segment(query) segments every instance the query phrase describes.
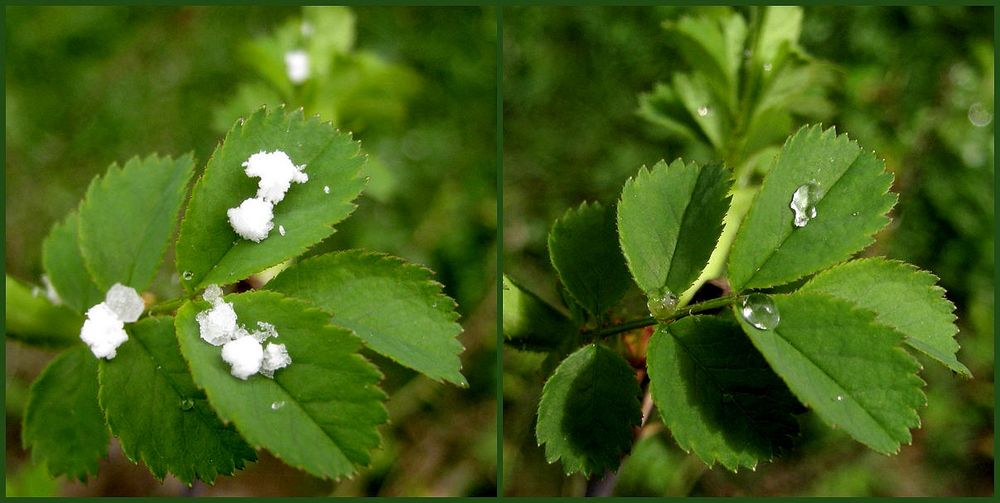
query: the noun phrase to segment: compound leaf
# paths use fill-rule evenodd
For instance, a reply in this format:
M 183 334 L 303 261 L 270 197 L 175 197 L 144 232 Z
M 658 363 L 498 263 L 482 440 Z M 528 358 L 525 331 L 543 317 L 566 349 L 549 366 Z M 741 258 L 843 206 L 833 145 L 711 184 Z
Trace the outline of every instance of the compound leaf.
M 281 110 L 274 112 L 261 108 L 245 121 L 237 123 L 211 157 L 202 176 L 195 185 L 181 228 L 177 246 L 177 268 L 182 272 L 182 284 L 189 290 L 213 284 L 230 284 L 299 254 L 334 233 L 333 225 L 347 217 L 356 208 L 352 202 L 362 190 L 364 182 L 358 175 L 364 162 L 359 145 L 346 134 L 339 133 L 328 123 L 321 123 L 317 116 L 305 120 L 301 110 L 291 113 Z M 259 243 L 243 239 L 233 231 L 226 211 L 257 195 L 258 179 L 246 176 L 242 165 L 251 155 L 261 151 L 271 152 L 276 150 L 284 151 L 296 165 L 304 164 L 309 180 L 303 184 L 293 183 L 283 199 L 273 207 L 274 228 L 268 237 Z M 283 237 L 278 231 L 280 225 L 286 232 Z
M 678 296 L 695 281 L 707 263 L 722 231 L 722 222 L 729 205 L 730 176 L 725 168 L 717 165 L 699 166 L 695 163 L 686 164 L 679 159 L 668 165 L 661 160 L 650 171 L 643 167 L 636 176 L 625 182 L 618 208 L 617 218 L 621 248 L 633 277 L 640 288 L 649 295 L 665 287 Z
M 539 406 L 536 433 L 539 445 L 545 444 L 546 459 L 551 463 L 561 459 L 567 475 L 579 471 L 587 475 L 617 468 L 623 456 L 632 446 L 632 427 L 640 424 L 641 414 L 639 398 L 640 392 L 633 370 L 620 355 L 602 346 L 591 344 L 576 351 L 562 362 L 545 384 Z
M 104 300 L 104 294 L 96 285 L 85 265 L 83 256 L 80 249 L 78 232 L 79 220 L 77 212 L 73 211 L 62 221 L 53 226 L 42 244 L 42 263 L 50 281 L 64 304 L 81 314 L 94 305 Z
M 506 343 L 521 349 L 546 352 L 555 349 L 578 332 L 576 324 L 563 313 L 504 275 L 503 280 L 503 332 Z
M 620 250 L 617 246 L 614 211 L 597 203 L 592 204 L 584 202 L 578 208 L 570 209 L 555 222 L 548 236 L 548 246 L 550 259 L 560 278 L 573 298 L 593 316 L 598 319 L 623 296 L 629 285 L 628 272 Z
M 883 454 L 897 453 L 900 443 L 912 441 L 909 429 L 920 425 L 916 408 L 927 403 L 921 388 L 924 382 L 915 374 L 920 369 L 917 361 L 900 347 L 902 336 L 895 331 L 876 322 L 874 314 L 855 307 L 848 302 L 825 294 L 795 292 L 771 297 L 780 315 L 780 323 L 769 331 L 756 328 L 738 315 L 744 331 L 771 366 L 803 404 L 810 408 L 831 427 L 840 428 L 862 443 Z
M 833 128 L 824 131 L 817 125 L 804 127 L 788 140 L 771 168 L 738 231 L 729 257 L 729 279 L 734 292 L 752 288 L 765 288 L 785 284 L 844 260 L 874 241 L 873 234 L 889 222 L 886 214 L 896 201 L 896 195 L 888 192 L 893 178 L 871 152 L 865 152 L 845 135 L 837 136 Z M 801 228 L 794 225 L 794 213 L 790 205 L 797 188 L 812 183 L 818 188 L 815 207 L 816 215 Z
M 288 464 L 323 478 L 338 478 L 349 475 L 371 461 L 370 451 L 381 443 L 376 427 L 386 422 L 385 395 L 377 385 L 381 374 L 358 353 L 361 344 L 349 331 L 330 325 L 328 314 L 302 301 L 289 298 L 274 292 L 259 291 L 227 296 L 225 300 L 233 304 L 240 323 L 252 331 L 260 321 L 272 324 L 280 335 L 271 342 L 284 344 L 292 360 L 290 365 L 275 372 L 273 379 L 256 374 L 244 381 L 231 375 L 229 367 L 221 358 L 221 349 L 200 339 L 196 313 L 209 307 L 206 301 L 187 302 L 178 312 L 175 325 L 182 353 L 189 364 L 194 382 L 204 390 L 210 403 L 224 422 L 231 421 L 244 438 L 252 445 L 265 448 Z
M 310 258 L 291 266 L 267 284 L 267 288 L 309 302 L 331 314 L 333 323 L 351 330 L 375 351 L 436 380 L 444 380 L 463 386 L 467 384 L 462 374 L 459 356 L 463 348 L 457 337 L 463 329 L 457 322 L 456 303 L 444 294 L 442 286 L 433 280 L 431 271 L 392 256 L 351 249 Z
M 858 306 L 874 312 L 879 322 L 895 329 L 905 336 L 906 343 L 967 378 L 973 377 L 968 368 L 957 360 L 956 356 L 959 346 L 954 337 L 958 330 L 955 324 L 954 305 L 944 297 L 944 290 L 936 285 L 937 279 L 934 275 L 906 263 L 882 258 L 867 258 L 848 262 L 824 271 L 813 278 L 801 288 L 801 292 L 822 292 L 853 303 Z
M 172 317 L 152 317 L 128 326 L 130 340 L 120 347 L 114 360 L 101 360 L 99 374 L 100 386 L 99 399 L 112 432 L 119 438 L 123 451 L 134 462 L 142 461 L 159 480 L 169 472 L 186 484 L 191 484 L 196 478 L 211 484 L 219 474 L 230 475 L 250 461 L 256 460 L 256 453 L 239 435 L 232 426 L 224 426 L 206 399 L 205 393 L 196 387 L 178 346 Z
M 86 265 L 100 291 L 105 291 L 115 283 L 121 283 L 143 291 L 151 283 L 162 260 L 176 225 L 177 216 L 187 191 L 187 185 L 193 172 L 193 156 L 189 154 L 177 159 L 152 155 L 141 160 L 137 157 L 130 160 L 121 168 L 114 163 L 105 175 L 93 180 L 79 209 L 79 245 Z
M 738 324 L 730 317 L 694 316 L 659 326 L 648 347 L 647 361 L 652 397 L 665 423 L 681 448 L 693 452 L 710 466 L 717 462 L 733 472 L 740 467 L 754 468 L 760 460 L 770 460 L 790 444 L 799 429 L 793 414 L 801 411 L 801 406 L 743 334 Z
M 32 449 L 32 461 L 35 465 L 44 463 L 52 476 L 64 475 L 84 481 L 89 476 L 97 474 L 99 460 L 107 456 L 109 437 L 103 414 L 98 404 L 98 383 L 97 379 L 98 363 L 87 347 L 81 345 L 66 350 L 50 362 L 30 388 L 23 424 L 22 438 L 24 447 Z

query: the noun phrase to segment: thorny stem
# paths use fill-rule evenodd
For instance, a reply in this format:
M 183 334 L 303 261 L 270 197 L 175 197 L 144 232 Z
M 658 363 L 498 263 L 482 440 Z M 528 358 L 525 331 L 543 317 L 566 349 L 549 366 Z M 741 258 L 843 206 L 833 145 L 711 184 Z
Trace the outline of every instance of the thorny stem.
M 596 340 L 621 333 L 661 323 L 672 321 L 680 318 L 734 304 L 740 296 L 736 295 L 731 295 L 702 302 L 686 307 L 679 309 L 670 315 L 660 319 L 649 317 L 643 318 L 604 328 L 590 332 L 588 335 L 590 339 Z

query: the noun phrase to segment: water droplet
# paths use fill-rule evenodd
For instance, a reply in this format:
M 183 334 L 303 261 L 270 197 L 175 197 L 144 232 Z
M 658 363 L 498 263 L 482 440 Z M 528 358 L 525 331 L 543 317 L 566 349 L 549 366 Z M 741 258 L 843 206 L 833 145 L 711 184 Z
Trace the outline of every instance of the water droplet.
M 190 399 L 184 399 L 180 402 L 179 406 L 181 409 L 187 411 L 193 409 L 194 405 L 194 401 Z
M 753 52 L 751 49 L 748 48 L 743 51 L 743 56 L 748 59 L 752 56 Z
M 709 115 L 712 111 L 710 107 L 706 106 L 702 106 L 697 109 L 697 114 L 701 117 L 705 117 Z
M 647 307 L 654 318 L 659 319 L 667 318 L 676 311 L 678 300 L 677 296 L 664 286 L 659 291 L 648 293 Z
M 837 400 L 835 401 L 843 401 L 844 399 L 845 398 L 841 395 L 837 395 L 835 399 Z
M 778 326 L 780 319 L 780 314 L 772 299 L 766 295 L 758 293 L 753 293 L 744 297 L 742 301 L 741 314 L 746 321 L 756 328 L 762 330 L 771 330 Z
M 968 110 L 968 119 L 975 127 L 984 127 L 990 124 L 992 120 L 992 113 L 986 106 L 978 102 L 971 105 Z
M 323 190 L 325 194 L 329 194 L 330 192 L 330 188 L 329 186 L 325 186 L 324 185 Z
M 796 227 L 805 227 L 811 219 L 815 218 L 817 214 L 816 206 L 821 196 L 819 185 L 813 181 L 809 183 L 799 186 L 792 195 L 790 206 L 794 213 L 794 218 L 793 222 Z
M 853 211 L 851 215 L 855 217 L 859 216 L 859 212 L 855 211 L 854 213 Z
M 284 401 L 276 401 L 278 402 L 274 402 L 270 405 L 272 410 L 276 410 L 280 409 L 285 406 L 286 402 Z
M 763 71 L 766 72 L 770 72 L 772 69 L 772 64 L 770 63 L 765 63 L 763 66 Z
M 190 271 L 185 271 L 182 273 L 182 277 L 185 281 L 189 281 L 193 279 L 193 273 Z

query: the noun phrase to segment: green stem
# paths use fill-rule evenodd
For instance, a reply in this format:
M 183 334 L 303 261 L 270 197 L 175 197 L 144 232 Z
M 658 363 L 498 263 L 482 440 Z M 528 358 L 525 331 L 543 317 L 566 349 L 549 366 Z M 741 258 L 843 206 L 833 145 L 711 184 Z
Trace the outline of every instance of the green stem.
M 147 314 L 151 316 L 154 315 L 167 313 L 171 313 L 189 299 L 184 297 L 180 297 L 174 299 L 168 300 L 152 306 L 147 310 Z
M 709 300 L 695 304 L 691 306 L 679 309 L 670 315 L 666 317 L 659 319 L 648 317 L 630 321 L 617 325 L 596 330 L 587 334 L 591 340 L 595 340 L 641 328 L 654 325 L 660 323 L 664 323 L 695 314 L 734 304 L 741 296 L 733 295 Z

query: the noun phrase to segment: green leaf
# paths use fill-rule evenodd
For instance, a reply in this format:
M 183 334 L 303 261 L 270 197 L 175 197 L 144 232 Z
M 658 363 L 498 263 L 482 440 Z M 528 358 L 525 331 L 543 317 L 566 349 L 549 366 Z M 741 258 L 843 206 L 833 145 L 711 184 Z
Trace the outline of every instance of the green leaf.
M 740 467 L 755 468 L 759 460 L 770 460 L 790 444 L 799 431 L 793 414 L 801 411 L 801 406 L 742 333 L 740 327 L 731 317 L 693 316 L 659 326 L 648 347 L 647 362 L 652 397 L 665 423 L 679 445 L 688 452 L 692 451 L 710 467 L 716 462 L 735 472 Z
M 910 428 L 920 426 L 916 408 L 927 403 L 921 388 L 924 382 L 916 375 L 920 365 L 900 347 L 901 335 L 889 328 L 876 323 L 874 315 L 847 302 L 824 294 L 806 293 L 771 296 L 780 314 L 780 323 L 772 330 L 760 330 L 749 324 L 737 313 L 744 331 L 771 366 L 803 404 L 810 408 L 831 427 L 842 429 L 860 442 L 883 454 L 897 453 L 901 442 L 911 443 Z
M 678 296 L 695 281 L 706 264 L 721 234 L 723 218 L 729 206 L 728 193 L 731 181 L 728 171 L 719 165 L 699 166 L 694 162 L 687 164 L 678 159 L 668 166 L 664 161 L 658 162 L 651 171 L 643 167 L 636 176 L 626 182 L 619 202 L 617 219 L 621 246 L 633 277 L 640 288 L 649 294 L 665 287 Z
M 967 378 L 973 377 L 968 368 L 957 360 L 956 356 L 959 346 L 954 337 L 958 330 L 955 324 L 954 305 L 944 297 L 944 290 L 936 284 L 938 278 L 907 263 L 881 258 L 868 258 L 845 263 L 818 274 L 801 288 L 801 292 L 822 292 L 850 302 L 875 313 L 878 322 L 895 329 L 905 336 L 906 343 Z
M 444 380 L 463 386 L 468 385 L 462 375 L 459 355 L 464 349 L 456 337 L 461 333 L 455 301 L 443 294 L 443 286 L 433 280 L 431 271 L 395 257 L 357 250 L 351 250 L 314 257 L 291 266 L 266 285 L 268 289 L 308 301 L 331 314 L 334 324 L 351 330 L 375 351 L 403 365 L 418 371 L 436 380 Z
M 722 151 L 725 147 L 724 143 L 729 135 L 729 124 L 725 113 L 724 104 L 715 98 L 708 87 L 707 80 L 702 74 L 694 74 L 676 73 L 673 77 L 673 86 L 685 109 L 692 119 L 698 125 L 708 141 L 717 151 Z
M 231 421 L 251 445 L 265 448 L 288 464 L 323 478 L 339 478 L 354 473 L 358 467 L 369 464 L 372 450 L 381 443 L 376 426 L 386 422 L 385 395 L 378 387 L 380 373 L 358 353 L 361 344 L 349 331 L 329 325 L 327 314 L 303 302 L 272 292 L 260 291 L 227 296 L 225 300 L 232 303 L 242 325 L 252 329 L 260 322 L 272 323 L 279 334 L 276 343 L 284 344 L 292 360 L 290 365 L 277 371 L 272 379 L 256 374 L 245 381 L 232 376 L 228 365 L 221 359 L 221 349 L 200 339 L 196 313 L 209 307 L 207 301 L 187 302 L 178 312 L 175 324 L 182 353 L 189 364 L 194 382 L 204 390 L 210 403 L 224 422 Z
M 785 284 L 844 260 L 873 242 L 872 235 L 890 221 L 886 215 L 896 201 L 896 195 L 888 192 L 894 176 L 884 170 L 884 165 L 870 152 L 865 152 L 845 135 L 837 136 L 833 128 L 824 131 L 818 125 L 804 127 L 787 141 L 767 176 L 742 223 L 732 248 L 729 260 L 729 279 L 734 291 L 755 288 L 766 288 Z M 794 227 L 794 213 L 790 206 L 794 192 L 800 187 L 810 183 L 818 185 L 820 193 L 815 207 L 816 215 L 803 227 Z
M 121 283 L 142 291 L 151 283 L 162 260 L 175 228 L 178 213 L 187 191 L 187 186 L 193 171 L 193 156 L 189 154 L 177 159 L 153 155 L 141 160 L 137 157 L 128 161 L 122 169 L 114 163 L 105 175 L 93 180 L 79 209 L 79 244 L 85 263 L 100 291 L 105 291 L 115 283 Z
M 42 263 L 52 285 L 65 305 L 79 313 L 83 313 L 92 306 L 104 300 L 104 293 L 96 285 L 85 265 L 83 256 L 80 249 L 78 233 L 79 221 L 78 215 L 75 210 L 61 222 L 53 226 L 42 245 Z
M 503 280 L 503 332 L 506 343 L 520 349 L 545 352 L 558 348 L 563 342 L 572 337 L 579 331 L 576 324 L 563 313 L 504 275 Z
M 335 232 L 331 226 L 347 217 L 356 207 L 351 201 L 359 195 L 364 183 L 358 174 L 364 162 L 358 143 L 315 117 L 304 119 L 301 110 L 289 114 L 283 110 L 272 112 L 262 108 L 232 129 L 210 159 L 203 175 L 196 184 L 182 224 L 177 247 L 177 268 L 185 274 L 182 283 L 189 290 L 213 284 L 230 284 L 299 254 Z M 268 238 L 258 243 L 240 238 L 230 226 L 227 210 L 256 195 L 258 179 L 246 176 L 242 165 L 254 152 L 282 150 L 298 165 L 305 163 L 309 181 L 303 184 L 293 184 L 282 201 L 274 206 L 274 229 Z M 279 225 L 284 227 L 287 235 L 281 236 L 277 230 Z
M 617 245 L 614 211 L 596 202 L 592 204 L 584 202 L 576 209 L 570 209 L 555 222 L 548 236 L 548 246 L 550 259 L 561 280 L 573 298 L 578 302 L 593 316 L 598 319 L 621 299 L 629 286 L 628 273 L 620 250 Z
M 97 475 L 99 460 L 107 456 L 109 440 L 108 430 L 98 402 L 97 360 L 87 347 L 81 345 L 68 349 L 51 361 L 31 387 L 25 411 L 22 435 L 23 446 L 32 450 L 32 462 L 36 464 L 44 463 L 52 476 L 64 475 L 84 481 L 88 476 Z
M 46 347 L 63 347 L 80 343 L 79 334 L 83 321 L 83 317 L 64 306 L 55 306 L 43 295 L 36 295 L 24 285 L 6 274 L 5 301 L 5 332 L 7 337 L 21 341 L 28 344 Z
M 232 426 L 224 426 L 208 403 L 204 392 L 196 387 L 179 349 L 174 333 L 173 317 L 153 317 L 128 326 L 130 340 L 119 348 L 115 359 L 101 361 L 99 373 L 100 386 L 99 399 L 112 432 L 119 438 L 123 451 L 134 462 L 142 461 L 158 479 L 162 480 L 168 472 L 189 486 L 196 478 L 211 484 L 219 474 L 230 475 L 245 466 L 245 461 L 256 461 L 256 453 L 239 435 Z
M 724 113 L 735 112 L 737 89 L 737 73 L 743 56 L 742 50 L 747 33 L 746 22 L 736 13 L 719 17 L 700 16 L 694 17 L 684 17 L 675 23 L 669 22 L 664 24 L 670 38 L 677 47 L 679 53 L 693 69 L 704 76 L 708 84 L 725 107 L 718 112 Z
M 579 471 L 587 475 L 617 468 L 623 455 L 630 449 L 633 439 L 632 428 L 641 423 L 640 392 L 633 369 L 620 355 L 602 346 L 591 344 L 576 351 L 564 360 L 545 384 L 539 406 L 536 433 L 539 445 L 545 444 L 546 459 L 551 463 L 561 459 L 566 475 Z
M 774 64 L 783 46 L 787 47 L 796 46 L 800 35 L 803 13 L 801 7 L 793 6 L 771 6 L 764 7 L 759 35 L 751 58 L 755 65 Z

